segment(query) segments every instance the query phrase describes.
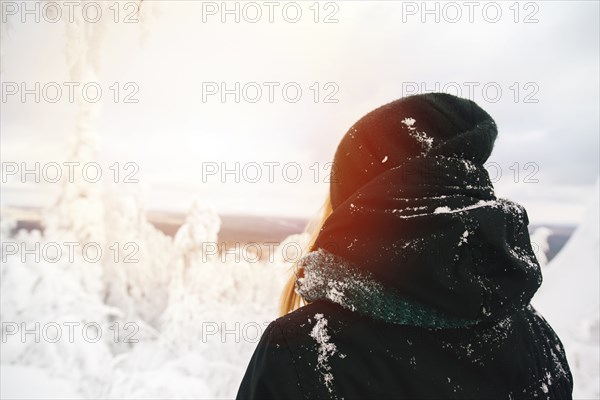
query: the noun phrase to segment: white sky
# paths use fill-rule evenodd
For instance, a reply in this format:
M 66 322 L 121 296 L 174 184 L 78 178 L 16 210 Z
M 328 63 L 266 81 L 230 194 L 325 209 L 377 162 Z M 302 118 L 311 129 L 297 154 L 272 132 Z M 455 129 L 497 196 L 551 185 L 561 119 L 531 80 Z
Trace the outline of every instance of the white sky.
M 298 2 L 303 14 L 298 24 L 284 21 L 281 9 L 288 3 L 279 1 L 270 24 L 266 2 L 256 2 L 264 14 L 258 23 L 235 22 L 232 15 L 222 24 L 219 14 L 203 19 L 203 7 L 221 6 L 221 2 L 145 1 L 141 24 L 105 23 L 107 37 L 103 43 L 92 43 L 90 49 L 100 55 L 101 72 L 98 80 L 104 92 L 97 130 L 101 140 L 100 160 L 106 174 L 114 161 L 138 163 L 140 184 L 112 185 L 112 190 L 139 192 L 148 209 L 186 210 L 194 197 L 211 204 L 220 211 L 278 215 L 310 216 L 318 209 L 329 186 L 324 181 L 326 168 L 342 135 L 359 118 L 375 107 L 405 95 L 411 82 L 426 85 L 426 91 L 455 81 L 469 98 L 467 82 L 478 83 L 471 98 L 491 114 L 499 125 L 499 137 L 490 160 L 502 169 L 502 179 L 496 183 L 496 193 L 525 205 L 532 223 L 579 222 L 586 199 L 598 176 L 599 134 L 599 2 L 562 1 L 519 3 L 519 22 L 515 24 L 514 2 L 499 2 L 502 15 L 497 24 L 485 21 L 482 9 L 487 2 L 479 2 L 469 23 L 466 2 L 455 2 L 464 15 L 456 24 L 444 20 L 442 12 L 452 19 L 456 9 L 438 2 L 441 20 L 436 24 L 434 15 L 422 15 L 421 2 L 336 2 L 338 23 L 313 23 L 312 2 Z M 69 140 L 75 129 L 75 106 L 64 99 L 57 103 L 25 101 L 13 96 L 1 101 L 1 162 L 67 162 Z M 2 31 L 2 83 L 69 82 L 65 57 L 65 25 L 8 16 Z M 231 168 L 234 163 L 263 162 L 298 163 L 302 168 L 303 178 L 293 184 L 282 177 L 281 167 L 275 169 L 273 184 L 265 176 L 257 183 L 235 183 L 231 174 L 223 185 L 217 175 L 202 183 L 202 165 L 225 162 Z M 3 184 L 1 206 L 49 204 L 59 185 L 11 182 Z M 231 94 L 223 104 L 216 95 L 202 102 L 202 82 L 260 83 L 264 97 L 255 104 L 244 101 L 235 103 Z M 116 83 L 135 82 L 139 88 L 137 104 L 114 103 L 109 87 Z M 313 102 L 310 86 L 318 81 L 322 97 L 331 91 L 323 86 L 329 81 L 337 85 L 336 103 Z M 300 101 L 293 103 L 283 100 L 280 87 L 294 81 L 304 90 Z M 491 83 L 501 88 L 503 94 L 496 103 L 484 98 L 481 87 Z M 526 163 L 536 163 L 538 183 L 525 183 Z M 273 103 L 268 102 L 265 82 L 280 82 Z M 336 8 L 319 3 L 321 19 Z M 524 103 L 522 97 L 534 91 L 538 103 Z M 523 23 L 523 19 L 532 12 L 538 23 Z M 317 183 L 310 165 L 320 162 Z M 514 182 L 515 162 L 520 170 L 518 182 Z M 513 100 L 516 81 L 521 99 Z M 494 8 L 488 8 L 487 18 L 494 17 Z M 410 15 L 413 6 L 419 7 L 415 15 Z

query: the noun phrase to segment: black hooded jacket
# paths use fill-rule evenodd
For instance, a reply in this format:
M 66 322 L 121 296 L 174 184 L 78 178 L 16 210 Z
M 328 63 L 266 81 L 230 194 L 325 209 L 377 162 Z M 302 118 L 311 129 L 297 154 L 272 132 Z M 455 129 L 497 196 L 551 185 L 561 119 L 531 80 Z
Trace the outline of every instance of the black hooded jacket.
M 238 392 L 237 399 L 319 399 L 323 398 L 372 399 L 572 399 L 572 378 L 561 342 L 546 321 L 530 306 L 502 319 L 476 328 L 458 328 L 431 330 L 376 321 L 346 309 L 335 303 L 320 300 L 310 304 L 272 322 L 265 331 L 251 360 Z M 313 331 L 323 335 L 318 341 Z M 325 383 L 326 376 L 331 376 L 330 384 Z
M 298 264 L 296 290 L 309 304 L 271 323 L 261 338 L 239 389 L 238 398 L 451 399 L 571 399 L 573 382 L 562 344 L 547 322 L 529 304 L 542 282 L 541 271 L 530 242 L 526 209 L 507 199 L 497 198 L 484 163 L 490 155 L 498 132 L 494 120 L 473 102 L 445 94 L 434 93 L 407 97 L 380 107 L 359 120 L 343 138 L 335 154 L 330 192 L 332 211 L 324 223 L 311 250 Z

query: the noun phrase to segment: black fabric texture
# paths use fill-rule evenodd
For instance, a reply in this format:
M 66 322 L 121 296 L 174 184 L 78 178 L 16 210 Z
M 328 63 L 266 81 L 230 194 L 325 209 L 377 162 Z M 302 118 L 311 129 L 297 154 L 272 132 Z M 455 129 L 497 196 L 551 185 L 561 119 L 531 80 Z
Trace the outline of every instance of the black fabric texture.
M 238 392 L 238 399 L 278 398 L 397 399 L 572 399 L 573 381 L 562 343 L 547 322 L 529 303 L 542 282 L 541 270 L 529 241 L 527 211 L 515 202 L 497 197 L 485 166 L 498 133 L 494 120 L 472 101 L 437 93 L 407 97 L 376 109 L 357 122 L 343 138 L 334 156 L 333 178 L 330 189 L 332 210 L 319 233 L 312 250 L 302 258 L 297 267 L 296 290 L 310 303 L 278 319 L 261 340 Z
M 368 114 L 353 126 L 341 141 L 334 159 L 335 182 L 330 183 L 333 211 L 319 233 L 314 248 L 337 256 L 339 261 L 325 266 L 312 254 L 302 264 L 306 277 L 297 280 L 298 291 L 309 301 L 327 298 L 355 311 L 392 322 L 443 327 L 474 324 L 489 318 L 498 318 L 526 306 L 542 282 L 541 272 L 530 242 L 526 209 L 515 202 L 497 197 L 484 164 L 492 151 L 497 132 L 494 120 L 473 102 L 445 94 L 429 94 L 408 97 L 383 106 Z M 349 285 L 338 279 L 330 266 L 346 263 L 365 284 Z M 383 289 L 372 295 L 364 290 L 367 281 L 379 283 Z M 442 316 L 425 322 L 419 307 L 428 309 Z M 375 303 L 365 298 L 374 296 L 380 299 Z

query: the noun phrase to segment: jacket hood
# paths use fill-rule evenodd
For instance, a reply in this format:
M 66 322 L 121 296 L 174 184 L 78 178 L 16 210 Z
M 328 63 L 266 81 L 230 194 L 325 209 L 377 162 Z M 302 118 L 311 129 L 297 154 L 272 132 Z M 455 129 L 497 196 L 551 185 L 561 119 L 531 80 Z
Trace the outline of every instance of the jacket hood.
M 351 152 L 380 151 L 386 147 L 384 142 L 412 134 L 421 145 L 420 151 L 406 157 L 376 155 L 383 164 L 393 157 L 390 167 L 367 168 L 367 172 L 374 174 L 364 183 L 359 180 L 345 181 L 345 172 L 338 169 L 336 177 L 345 189 L 358 185 L 350 195 L 337 195 L 338 202 L 320 231 L 312 251 L 300 261 L 303 273 L 296 281 L 297 292 L 307 300 L 327 299 L 352 310 L 395 323 L 432 327 L 455 327 L 476 324 L 486 320 L 499 318 L 528 304 L 542 282 L 540 268 L 531 247 L 526 210 L 520 205 L 507 199 L 497 198 L 488 174 L 483 164 L 491 152 L 496 134 L 495 122 L 483 112 L 474 113 L 484 119 L 464 119 L 462 124 L 449 124 L 456 131 L 430 134 L 420 128 L 419 121 L 403 106 L 392 110 L 407 129 L 393 135 L 385 135 L 377 146 L 365 146 L 361 139 L 352 148 L 345 139 L 341 143 L 344 162 L 355 159 L 354 171 L 361 169 L 356 164 L 366 159 L 369 166 L 375 156 L 354 156 Z M 360 135 L 351 129 L 352 141 L 367 137 L 370 144 L 382 137 L 375 129 Z M 455 104 L 445 94 L 442 99 L 454 108 L 464 106 L 472 110 L 474 103 L 461 99 Z

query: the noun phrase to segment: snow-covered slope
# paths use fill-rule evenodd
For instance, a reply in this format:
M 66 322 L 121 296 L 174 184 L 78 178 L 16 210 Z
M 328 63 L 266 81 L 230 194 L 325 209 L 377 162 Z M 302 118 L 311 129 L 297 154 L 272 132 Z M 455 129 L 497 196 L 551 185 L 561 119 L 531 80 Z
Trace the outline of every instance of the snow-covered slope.
M 599 209 L 599 185 L 598 180 L 588 203 L 584 218 L 564 248 L 543 270 L 543 284 L 532 301 L 533 305 L 551 325 L 564 343 L 574 378 L 574 398 L 600 398 L 600 335 L 599 322 L 600 314 Z

